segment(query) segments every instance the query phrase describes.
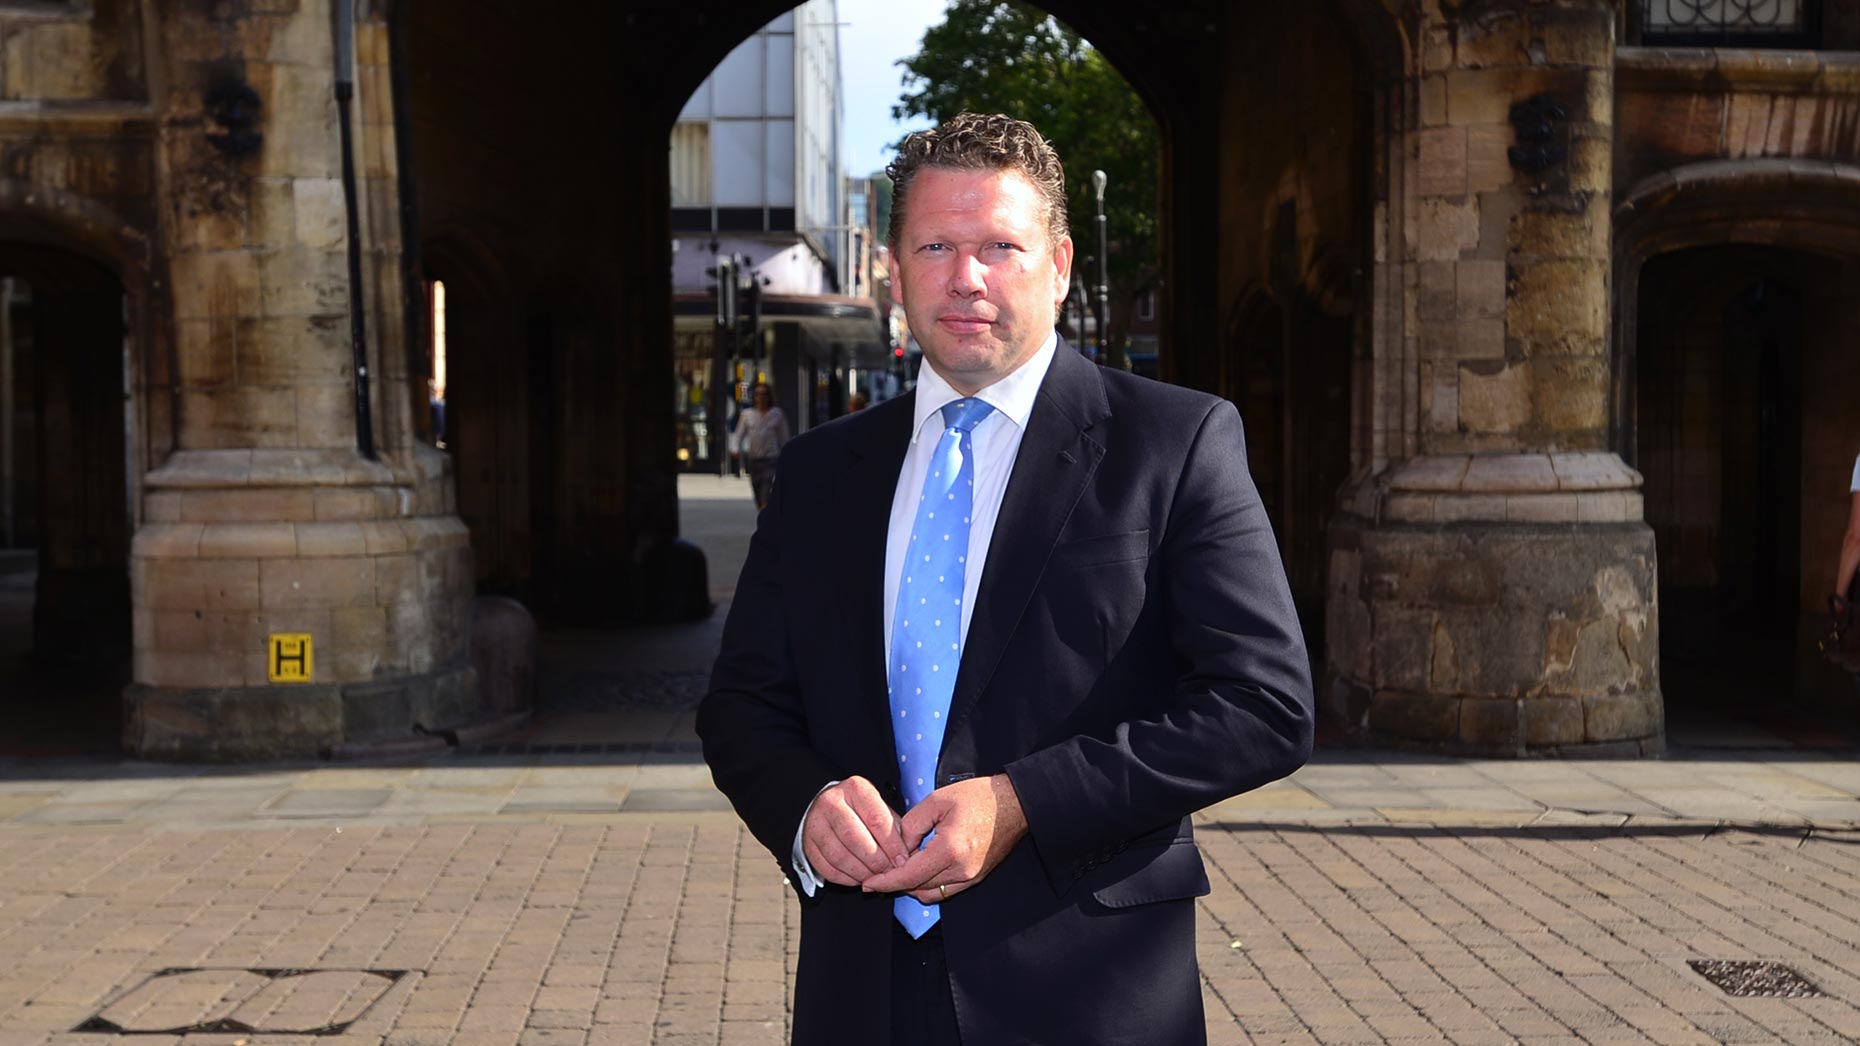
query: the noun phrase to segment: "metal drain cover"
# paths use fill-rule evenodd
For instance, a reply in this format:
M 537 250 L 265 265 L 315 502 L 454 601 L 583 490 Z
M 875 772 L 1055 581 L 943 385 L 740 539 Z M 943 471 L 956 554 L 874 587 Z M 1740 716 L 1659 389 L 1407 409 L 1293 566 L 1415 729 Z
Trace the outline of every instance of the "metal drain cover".
M 97 1014 L 72 1031 L 124 1035 L 179 1035 L 193 1033 L 257 1033 L 325 1036 L 342 1034 L 409 971 L 391 970 L 191 969 L 160 970 L 109 1003 Z
M 1688 960 L 1688 965 L 1729 995 L 1741 997 L 1779 997 L 1794 998 L 1818 996 L 1822 994 L 1816 986 L 1790 967 L 1773 961 Z

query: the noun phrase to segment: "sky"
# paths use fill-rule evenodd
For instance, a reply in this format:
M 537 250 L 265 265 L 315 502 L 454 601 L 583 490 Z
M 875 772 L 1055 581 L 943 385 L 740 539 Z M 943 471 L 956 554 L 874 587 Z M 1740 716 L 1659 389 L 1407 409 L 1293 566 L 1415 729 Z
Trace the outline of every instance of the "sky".
M 917 52 L 924 30 L 941 21 L 946 0 L 839 0 L 840 48 L 845 113 L 843 157 L 847 174 L 860 177 L 882 169 L 892 156 L 888 146 L 909 131 L 930 125 L 922 117 L 902 124 L 891 119 L 891 108 L 899 100 L 903 70 L 894 63 Z

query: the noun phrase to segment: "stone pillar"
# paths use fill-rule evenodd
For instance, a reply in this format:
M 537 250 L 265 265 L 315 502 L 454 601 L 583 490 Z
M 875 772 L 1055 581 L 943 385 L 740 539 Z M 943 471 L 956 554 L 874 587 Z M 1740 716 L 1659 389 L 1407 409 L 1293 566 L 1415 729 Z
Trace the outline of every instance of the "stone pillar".
M 455 514 L 445 457 L 413 440 L 401 307 L 395 158 L 385 29 L 378 12 L 357 24 L 356 95 L 352 105 L 368 355 L 378 459 L 357 452 L 347 238 L 329 0 L 278 0 L 262 5 L 163 5 L 157 175 L 176 354 L 176 451 L 148 473 L 131 556 L 136 680 L 126 696 L 125 748 L 153 758 L 241 759 L 325 755 L 355 744 L 411 739 L 481 718 L 469 650 L 471 554 L 466 529 Z M 313 643 L 309 682 L 273 682 L 269 636 L 308 633 Z
M 1606 0 L 1489 4 L 1453 13 L 1428 0 L 1419 34 L 1411 92 L 1419 125 L 1403 129 L 1406 165 L 1398 178 L 1402 241 L 1390 266 L 1403 312 L 1382 324 L 1371 382 L 1374 402 L 1399 404 L 1403 431 L 1345 492 L 1331 539 L 1326 709 L 1346 730 L 1384 742 L 1493 754 L 1590 751 L 1636 754 L 1658 751 L 1664 734 L 1658 681 L 1654 538 L 1642 519 L 1639 478 L 1611 449 L 1608 406 L 1612 381 L 1608 340 L 1614 9 Z

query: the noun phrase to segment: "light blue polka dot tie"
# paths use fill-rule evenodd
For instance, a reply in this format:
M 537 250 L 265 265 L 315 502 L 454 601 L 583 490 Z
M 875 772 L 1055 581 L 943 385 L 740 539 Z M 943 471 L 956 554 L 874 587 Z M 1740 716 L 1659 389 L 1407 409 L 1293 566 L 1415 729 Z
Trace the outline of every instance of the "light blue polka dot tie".
M 972 430 L 995 409 L 990 404 L 971 397 L 946 404 L 941 410 L 946 426 L 927 469 L 903 563 L 891 637 L 890 702 L 904 797 L 908 808 L 920 802 L 936 787 L 936 769 L 961 653 L 961 616 L 975 477 Z M 894 899 L 894 915 L 913 939 L 925 933 L 940 918 L 939 905 L 921 903 L 907 894 Z

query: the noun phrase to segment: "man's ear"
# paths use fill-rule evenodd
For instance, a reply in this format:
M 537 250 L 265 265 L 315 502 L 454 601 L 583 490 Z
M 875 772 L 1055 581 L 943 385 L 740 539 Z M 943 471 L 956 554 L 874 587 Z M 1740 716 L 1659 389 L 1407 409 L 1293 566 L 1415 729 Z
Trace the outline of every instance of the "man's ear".
M 1074 244 L 1069 234 L 1062 236 L 1055 244 L 1052 251 L 1055 274 L 1055 307 L 1058 308 L 1069 294 L 1071 281 L 1071 272 L 1074 254 Z

